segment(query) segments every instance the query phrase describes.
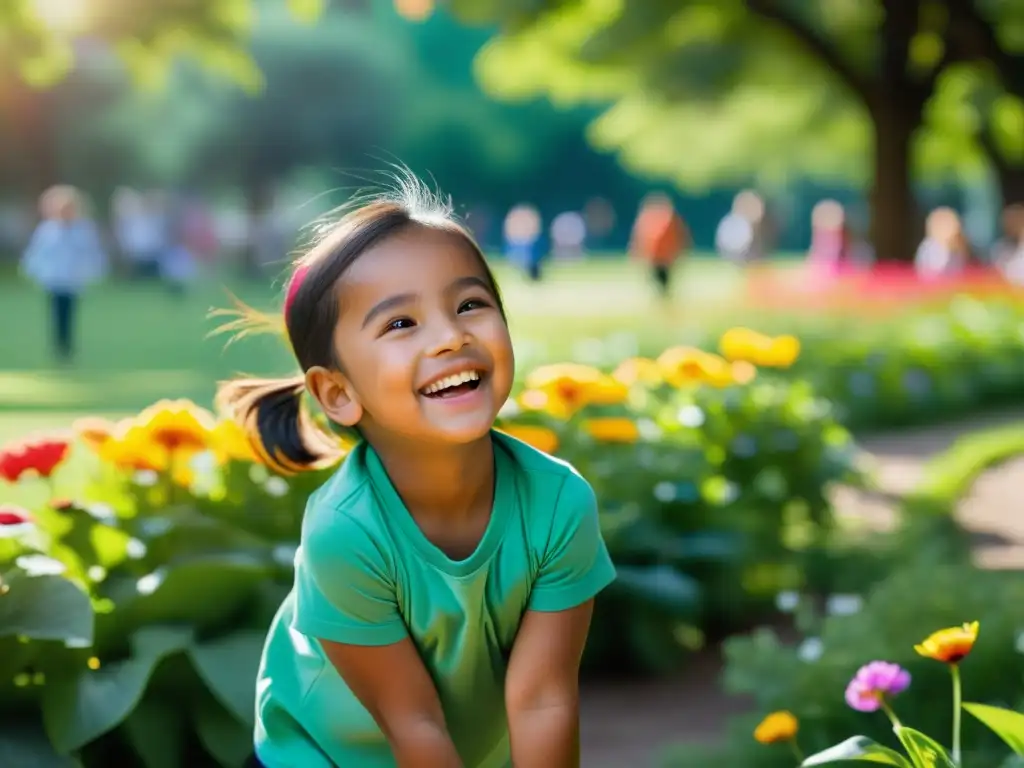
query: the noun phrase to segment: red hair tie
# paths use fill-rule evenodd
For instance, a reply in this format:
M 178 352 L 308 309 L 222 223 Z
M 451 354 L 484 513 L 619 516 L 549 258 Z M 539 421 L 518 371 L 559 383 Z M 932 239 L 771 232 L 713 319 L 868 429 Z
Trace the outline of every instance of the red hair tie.
M 309 270 L 308 265 L 302 265 L 295 269 L 289 282 L 284 303 L 284 314 L 286 321 L 290 313 L 295 297 Z

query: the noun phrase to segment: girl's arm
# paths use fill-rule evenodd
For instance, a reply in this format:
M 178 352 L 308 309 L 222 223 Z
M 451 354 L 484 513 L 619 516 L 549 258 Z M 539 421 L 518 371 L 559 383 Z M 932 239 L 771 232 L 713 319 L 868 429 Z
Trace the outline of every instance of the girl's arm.
M 558 612 L 526 611 L 513 647 L 507 673 L 505 694 L 514 768 L 577 768 L 580 764 L 579 735 L 579 695 L 578 680 L 579 666 L 590 625 L 593 607 L 592 599 L 574 608 Z
M 368 711 L 389 740 L 398 768 L 462 768 L 462 764 L 447 730 L 443 711 L 435 688 L 411 640 L 407 637 L 398 642 L 383 646 L 360 646 L 320 640 L 324 652 L 356 696 Z

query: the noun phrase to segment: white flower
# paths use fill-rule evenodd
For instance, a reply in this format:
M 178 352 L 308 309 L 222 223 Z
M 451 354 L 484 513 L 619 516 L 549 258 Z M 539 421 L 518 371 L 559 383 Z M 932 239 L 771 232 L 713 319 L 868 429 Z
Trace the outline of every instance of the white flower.
M 279 498 L 285 496 L 289 490 L 289 485 L 282 477 L 276 476 L 270 476 L 264 484 L 264 490 L 270 495 Z
M 88 569 L 87 574 L 90 580 L 94 582 L 99 582 L 104 580 L 107 575 L 107 571 L 103 566 L 97 565 L 93 565 Z
M 676 496 L 676 488 L 673 483 L 666 481 L 661 481 L 655 485 L 653 492 L 655 499 L 664 503 L 672 502 Z
M 777 593 L 775 602 L 777 609 L 781 612 L 786 613 L 790 613 L 796 610 L 800 602 L 800 595 L 795 591 L 790 590 Z
M 158 570 L 144 576 L 139 579 L 136 584 L 136 590 L 141 595 L 149 595 L 156 591 L 163 582 L 165 578 L 163 571 Z
M 661 428 L 651 419 L 642 418 L 637 420 L 637 426 L 641 439 L 647 441 L 655 441 L 661 438 L 662 434 Z
M 144 542 L 135 538 L 130 538 L 126 545 L 126 553 L 129 558 L 136 559 L 141 559 L 147 554 L 147 548 Z
M 212 451 L 203 451 L 192 456 L 188 462 L 190 467 L 194 472 L 202 474 L 208 474 L 214 472 L 218 466 L 217 457 Z
M 112 522 L 116 517 L 114 509 L 108 504 L 101 502 L 87 504 L 86 509 L 88 514 L 98 521 L 103 522 Z
M 823 643 L 820 638 L 814 637 L 806 639 L 800 646 L 797 653 L 799 658 L 806 663 L 812 663 L 818 660 L 822 656 L 824 649 Z
M 262 464 L 251 464 L 249 470 L 249 478 L 253 484 L 259 485 L 265 482 L 269 476 L 268 470 Z
M 153 487 L 158 481 L 159 477 L 158 473 L 152 470 L 138 470 L 133 477 L 133 482 L 137 485 L 143 487 Z
M 860 595 L 852 594 L 838 594 L 828 597 L 826 604 L 826 612 L 831 616 L 845 616 L 854 615 L 860 612 L 863 607 L 863 600 Z
M 59 561 L 41 554 L 32 554 L 18 557 L 15 561 L 16 565 L 23 570 L 30 576 L 59 575 L 65 572 L 66 566 Z
M 682 407 L 677 414 L 677 421 L 683 426 L 693 428 L 699 428 L 705 423 L 705 415 L 703 411 L 700 407 L 693 404 Z

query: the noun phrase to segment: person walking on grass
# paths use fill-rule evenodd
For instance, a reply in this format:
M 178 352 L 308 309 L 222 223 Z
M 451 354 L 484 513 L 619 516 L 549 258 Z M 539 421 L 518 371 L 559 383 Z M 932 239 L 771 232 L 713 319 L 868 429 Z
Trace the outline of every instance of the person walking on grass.
M 691 244 L 689 231 L 684 221 L 676 211 L 670 199 L 665 194 L 652 194 L 644 199 L 634 225 L 630 246 L 631 256 L 649 264 L 659 296 L 665 299 L 671 297 L 671 272 L 676 261 L 685 255 Z
M 308 412 L 305 400 L 316 402 L 327 421 L 359 439 L 331 477 L 307 501 L 291 591 L 277 611 L 264 647 L 256 685 L 255 764 L 273 768 L 506 768 L 577 768 L 579 764 L 579 664 L 589 629 L 594 597 L 615 579 L 615 570 L 601 535 L 594 491 L 571 466 L 493 428 L 514 380 L 513 350 L 501 295 L 478 245 L 436 197 L 407 179 L 400 194 L 354 208 L 293 268 L 284 303 L 284 325 L 303 374 L 278 380 L 241 379 L 221 385 L 217 405 L 248 430 L 251 443 L 271 469 L 291 473 L 333 465 L 343 453 L 334 432 Z M 230 326 L 245 328 L 245 313 Z
M 107 268 L 107 258 L 94 223 L 83 215 L 81 198 L 77 190 L 69 186 L 57 186 L 45 191 L 40 200 L 41 221 L 34 232 L 24 253 L 21 265 L 23 274 L 45 291 L 49 299 L 53 351 L 59 361 L 66 362 L 73 358 L 76 320 L 79 298 L 86 287 L 102 278 Z

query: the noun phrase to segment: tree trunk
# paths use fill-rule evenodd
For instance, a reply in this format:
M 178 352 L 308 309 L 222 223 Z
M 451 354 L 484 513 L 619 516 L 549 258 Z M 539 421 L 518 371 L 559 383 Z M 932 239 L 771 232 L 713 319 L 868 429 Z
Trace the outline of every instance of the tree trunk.
M 1002 203 L 1004 207 L 1014 204 L 1024 204 L 1024 166 L 1011 166 L 1000 163 L 997 167 L 998 181 L 1002 199 Z
M 911 142 L 918 123 L 903 106 L 890 103 L 883 108 L 871 110 L 874 133 L 874 174 L 870 193 L 871 221 L 870 236 L 879 261 L 912 261 L 919 239 L 920 222 L 911 180 Z

